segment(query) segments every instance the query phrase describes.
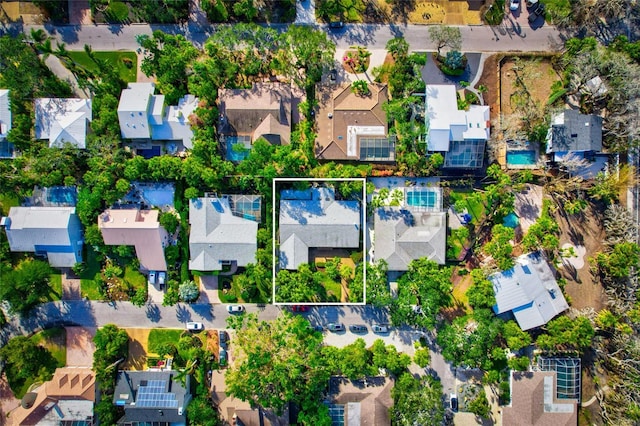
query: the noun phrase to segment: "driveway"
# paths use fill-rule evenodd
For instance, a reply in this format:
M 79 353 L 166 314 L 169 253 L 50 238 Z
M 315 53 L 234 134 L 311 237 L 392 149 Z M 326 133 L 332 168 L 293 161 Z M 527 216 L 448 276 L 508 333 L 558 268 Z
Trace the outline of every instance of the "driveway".
M 95 336 L 96 328 L 94 327 L 75 327 L 65 327 L 66 331 L 67 347 L 67 355 L 66 366 L 82 367 L 91 367 L 93 362 L 93 354 L 95 350 L 95 346 L 93 342 L 93 337 Z
M 460 82 L 463 81 L 469 82 L 473 81 L 479 70 L 481 55 L 481 53 L 466 53 L 467 61 L 467 65 L 463 74 L 455 77 L 445 75 L 437 66 L 431 54 L 427 53 L 427 61 L 425 65 L 422 69 L 422 73 L 423 79 L 427 85 L 434 84 L 455 84 L 457 90 L 462 88 Z

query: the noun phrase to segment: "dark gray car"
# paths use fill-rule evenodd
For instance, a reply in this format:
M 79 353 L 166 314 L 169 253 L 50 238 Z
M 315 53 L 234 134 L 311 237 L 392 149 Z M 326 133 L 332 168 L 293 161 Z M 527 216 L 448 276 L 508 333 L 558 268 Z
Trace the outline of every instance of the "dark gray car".
M 356 324 L 358 325 L 350 325 L 349 328 L 351 332 L 356 333 L 367 333 L 368 329 L 366 326 L 367 325 Z

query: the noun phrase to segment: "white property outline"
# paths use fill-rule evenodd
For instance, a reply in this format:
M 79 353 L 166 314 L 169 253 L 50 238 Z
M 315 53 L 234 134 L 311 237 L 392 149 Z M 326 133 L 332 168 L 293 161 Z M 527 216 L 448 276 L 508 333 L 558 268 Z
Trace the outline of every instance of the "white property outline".
M 304 305 L 309 306 L 362 306 L 366 305 L 366 287 L 367 267 L 366 244 L 366 216 L 367 208 L 366 185 L 367 181 L 366 178 L 309 178 L 305 177 L 295 178 L 273 178 L 272 183 L 272 284 L 272 304 L 278 306 Z M 276 288 L 276 263 L 278 258 L 276 256 L 276 211 L 279 211 L 279 205 L 276 205 L 276 186 L 278 182 L 316 182 L 320 183 L 327 182 L 342 182 L 345 181 L 358 181 L 362 183 L 361 222 L 363 277 L 363 302 L 349 302 L 345 303 L 341 302 L 304 302 L 300 303 L 292 302 L 276 302 L 275 292 Z

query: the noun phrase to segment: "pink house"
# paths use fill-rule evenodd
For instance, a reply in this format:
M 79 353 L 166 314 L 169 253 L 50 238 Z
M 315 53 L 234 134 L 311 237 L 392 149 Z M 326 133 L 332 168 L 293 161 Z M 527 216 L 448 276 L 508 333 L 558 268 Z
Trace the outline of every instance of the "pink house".
M 168 243 L 168 233 L 159 223 L 158 218 L 159 210 L 117 209 L 108 209 L 98 217 L 98 225 L 106 245 L 133 245 L 140 263 L 141 270 L 148 271 L 166 271 L 167 269 L 164 253 L 164 248 Z

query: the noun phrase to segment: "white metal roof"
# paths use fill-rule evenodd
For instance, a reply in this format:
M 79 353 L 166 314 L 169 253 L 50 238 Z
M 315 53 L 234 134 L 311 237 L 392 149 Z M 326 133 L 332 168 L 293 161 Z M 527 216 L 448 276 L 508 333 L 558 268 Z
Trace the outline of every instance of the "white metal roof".
M 67 141 L 79 148 L 85 149 L 86 145 L 87 124 L 92 120 L 92 111 L 91 100 L 87 99 L 69 98 L 40 98 L 35 100 L 35 133 L 36 139 L 48 139 L 51 147 L 63 145 Z

